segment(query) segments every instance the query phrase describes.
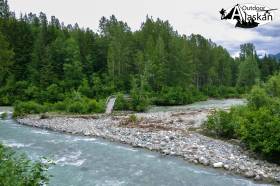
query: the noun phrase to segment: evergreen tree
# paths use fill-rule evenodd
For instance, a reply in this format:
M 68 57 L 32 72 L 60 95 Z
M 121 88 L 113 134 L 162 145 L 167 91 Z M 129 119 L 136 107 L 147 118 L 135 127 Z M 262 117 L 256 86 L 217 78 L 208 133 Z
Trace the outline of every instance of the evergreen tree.
M 13 62 L 14 53 L 10 48 L 8 43 L 0 31 L 0 86 L 3 85 L 1 86 L 5 85 L 6 82 L 8 78 L 12 73 L 12 68 L 14 61 Z

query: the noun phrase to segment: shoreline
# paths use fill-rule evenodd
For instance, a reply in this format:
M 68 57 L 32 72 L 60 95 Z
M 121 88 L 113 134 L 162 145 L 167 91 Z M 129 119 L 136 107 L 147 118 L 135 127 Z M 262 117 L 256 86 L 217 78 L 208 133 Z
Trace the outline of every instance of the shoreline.
M 53 131 L 77 135 L 97 137 L 111 141 L 129 145 L 135 148 L 142 148 L 158 152 L 164 155 L 169 155 L 179 157 L 190 163 L 199 164 L 209 167 L 223 169 L 228 173 L 238 175 L 264 183 L 270 183 L 275 184 L 280 183 L 280 166 L 266 161 L 250 157 L 250 153 L 239 146 L 225 141 L 208 137 L 199 133 L 201 123 L 205 120 L 208 114 L 213 111 L 210 109 L 200 109 L 180 112 L 136 113 L 138 121 L 134 122 L 130 121 L 128 116 L 124 115 L 110 116 L 90 117 L 76 116 L 50 116 L 41 120 L 39 115 L 31 115 L 21 118 L 17 118 L 18 123 L 32 127 L 45 129 Z

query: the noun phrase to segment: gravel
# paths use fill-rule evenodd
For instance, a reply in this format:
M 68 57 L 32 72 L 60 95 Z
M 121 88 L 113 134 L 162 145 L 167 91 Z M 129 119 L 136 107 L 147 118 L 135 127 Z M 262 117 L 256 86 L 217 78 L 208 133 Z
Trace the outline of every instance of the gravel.
M 141 113 L 137 114 L 137 122 L 131 123 L 128 115 L 123 115 L 109 116 L 101 115 L 93 117 L 61 116 L 51 116 L 41 120 L 39 115 L 32 115 L 16 119 L 19 123 L 30 126 L 35 127 L 74 134 L 99 137 L 132 145 L 134 147 L 141 147 L 160 152 L 167 155 L 174 155 L 183 157 L 186 161 L 216 168 L 220 168 L 245 177 L 269 182 L 280 182 L 280 166 L 269 162 L 251 157 L 249 152 L 245 150 L 235 143 L 231 143 L 205 136 L 197 132 L 202 124 L 206 119 L 208 114 L 214 109 L 202 109 L 198 110 L 192 110 L 181 112 L 171 112 Z

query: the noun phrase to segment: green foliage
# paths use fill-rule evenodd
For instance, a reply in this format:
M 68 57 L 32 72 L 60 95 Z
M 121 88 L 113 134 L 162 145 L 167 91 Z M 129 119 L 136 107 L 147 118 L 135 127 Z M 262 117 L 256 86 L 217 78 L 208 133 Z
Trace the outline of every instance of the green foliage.
M 181 105 L 193 102 L 190 100 L 192 99 L 190 94 L 182 89 L 183 88 L 177 87 L 165 87 L 163 89 L 158 97 L 159 98 L 155 100 L 155 104 L 158 105 Z
M 41 105 L 33 101 L 30 101 L 26 102 L 16 102 L 16 104 L 14 106 L 14 114 L 13 112 L 14 117 L 22 116 L 26 114 L 36 114 L 41 113 L 46 111 L 46 110 L 43 105 Z
M 2 119 L 6 119 L 8 116 L 9 115 L 5 112 L 1 114 L 0 117 Z
M 13 64 L 13 62 L 14 52 L 9 48 L 9 44 L 6 40 L 0 30 L 0 41 L 1 45 L 0 46 L 0 59 L 1 63 L 0 68 L 0 85 L 6 83 L 7 79 L 11 74 L 11 68 Z
M 265 106 L 269 106 L 270 102 L 271 102 L 271 98 L 267 96 L 265 89 L 262 88 L 258 86 L 254 86 L 251 91 L 249 95 L 247 96 L 248 102 L 248 106 L 253 107 L 255 109 L 261 108 L 261 107 Z
M 196 101 L 203 100 L 205 99 L 205 96 L 202 94 L 194 90 L 185 90 L 179 87 L 166 87 L 164 88 L 163 88 L 159 95 L 158 95 L 154 101 L 154 104 L 159 105 L 182 105 L 192 103 Z
M 48 165 L 40 162 L 41 161 L 33 162 L 32 162 L 25 157 L 27 156 L 15 154 L 10 148 L 4 147 L 4 146 L 0 144 L 0 185 L 11 186 L 27 186 L 25 185 L 32 186 L 44 185 L 48 184 L 49 178 L 50 177 L 46 174 L 47 168 L 48 170 Z
M 128 121 L 131 123 L 135 124 L 138 120 L 137 116 L 134 114 L 130 115 L 129 116 Z
M 265 85 L 265 88 L 268 94 L 269 95 L 273 97 L 280 97 L 280 74 L 278 74 L 273 76 L 272 76 Z
M 244 87 L 251 87 L 260 80 L 260 72 L 257 61 L 257 58 L 254 56 L 255 52 L 254 50 L 252 53 L 250 51 L 248 55 L 244 55 L 244 61 L 241 61 L 239 68 L 239 73 L 237 82 L 237 86 Z
M 146 111 L 149 105 L 149 101 L 150 102 L 147 95 L 143 93 L 134 92 L 131 96 L 132 96 L 131 107 L 132 110 L 137 111 L 143 112 Z
M 32 101 L 24 102 L 18 102 L 15 104 L 14 117 L 22 116 L 28 114 L 35 114 L 47 112 L 66 112 L 78 114 L 100 113 L 104 112 L 105 107 L 104 102 L 103 100 L 97 101 L 94 99 L 90 99 L 82 96 L 78 93 L 77 92 L 70 94 L 67 98 L 62 101 L 60 101 L 53 103 L 48 103 L 40 104 L 36 102 Z
M 67 106 L 67 112 L 72 113 L 76 113 L 83 114 L 87 112 L 87 110 L 86 105 L 85 105 L 81 102 L 76 101 L 71 103 Z
M 207 134 L 218 137 L 220 137 L 228 139 L 235 138 L 236 136 L 235 129 L 236 125 L 235 124 L 232 120 L 233 114 L 225 111 L 216 111 L 216 112 L 209 116 L 207 121 L 203 124 L 205 125 L 203 126 Z
M 130 110 L 131 108 L 131 100 L 127 98 L 127 100 L 122 93 L 118 93 L 116 97 L 116 99 L 114 107 L 115 110 Z
M 220 86 L 219 87 L 213 86 L 208 86 L 210 87 L 205 87 L 203 90 L 207 96 L 214 98 L 233 98 L 238 97 L 240 96 L 236 89 L 237 88 L 232 87 Z
M 268 159 L 279 163 L 280 147 L 280 98 L 277 92 L 277 85 L 274 84 L 279 81 L 279 74 L 270 78 L 268 82 L 262 87 L 254 86 L 248 96 L 248 103 L 246 106 L 242 106 L 231 108 L 230 112 L 219 111 L 208 117 L 208 121 L 206 121 L 204 125 L 205 131 L 209 134 L 225 138 L 240 138 L 251 150 L 261 154 Z
M 279 64 L 272 58 L 259 59 L 252 44 L 241 45 L 240 57 L 235 59 L 231 57 L 227 50 L 200 35 L 193 34 L 189 36 L 181 35 L 172 27 L 168 21 L 148 17 L 138 31 L 132 31 L 126 23 L 119 20 L 113 15 L 108 18 L 102 17 L 100 21 L 98 32 L 70 25 L 66 27 L 60 24 L 59 20 L 54 17 L 48 22 L 46 14 L 42 13 L 38 15 L 30 14 L 17 18 L 9 10 L 7 1 L 3 1 L 0 19 L 0 105 L 11 105 L 18 101 L 34 101 L 46 106 L 48 111 L 55 109 L 74 112 L 89 112 L 99 110 L 92 101 L 90 110 L 86 103 L 77 101 L 66 103 L 66 99 L 75 91 L 80 93 L 82 97 L 101 100 L 117 92 L 129 93 L 132 99 L 127 102 L 118 98 L 117 108 L 144 111 L 150 103 L 161 105 L 181 105 L 205 99 L 209 96 L 222 98 L 235 97 L 247 91 L 254 84 L 260 80 L 265 80 L 279 69 Z M 277 89 L 276 84 L 271 85 L 271 89 Z

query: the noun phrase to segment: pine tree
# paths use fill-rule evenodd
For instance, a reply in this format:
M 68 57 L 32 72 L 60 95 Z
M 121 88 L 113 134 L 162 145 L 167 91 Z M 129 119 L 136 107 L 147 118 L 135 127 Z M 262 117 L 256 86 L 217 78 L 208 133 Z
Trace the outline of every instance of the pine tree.
M 12 73 L 12 69 L 11 69 L 13 65 L 14 61 L 13 62 L 14 53 L 9 47 L 9 45 L 5 38 L 4 37 L 0 32 L 0 68 L 0 86 L 3 86 L 8 78 Z

